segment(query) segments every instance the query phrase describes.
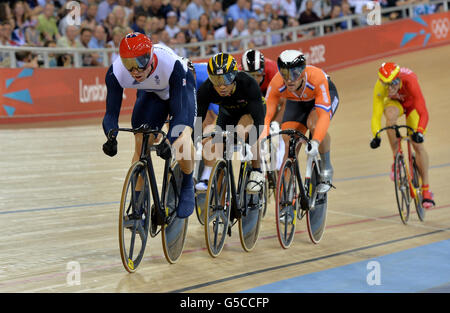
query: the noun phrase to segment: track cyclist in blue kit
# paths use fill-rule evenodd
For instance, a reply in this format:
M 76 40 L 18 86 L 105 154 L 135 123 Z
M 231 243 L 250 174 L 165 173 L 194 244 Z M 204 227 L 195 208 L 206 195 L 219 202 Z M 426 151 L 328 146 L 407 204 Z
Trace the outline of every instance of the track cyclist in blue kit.
M 161 129 L 169 114 L 171 118 L 169 126 L 168 138 L 175 151 L 175 156 L 183 174 L 179 205 L 177 209 L 177 217 L 184 218 L 190 216 L 193 212 L 195 203 L 193 178 L 194 148 L 191 136 L 193 130 L 196 108 L 195 78 L 188 66 L 188 61 L 177 55 L 171 50 L 161 45 L 155 44 L 144 34 L 135 32 L 127 34 L 122 40 L 119 49 L 120 55 L 108 69 L 105 80 L 107 88 L 106 111 L 103 121 L 103 129 L 106 136 L 111 129 L 118 128 L 118 123 L 124 88 L 130 88 L 137 89 L 137 96 L 132 115 L 131 122 L 133 129 L 147 123 L 152 128 Z M 112 158 L 117 152 L 117 138 L 114 136 L 103 145 L 103 152 Z M 135 149 L 133 157 L 133 162 L 139 159 L 142 140 L 142 134 L 135 134 Z M 171 157 L 166 155 L 160 155 L 164 158 Z

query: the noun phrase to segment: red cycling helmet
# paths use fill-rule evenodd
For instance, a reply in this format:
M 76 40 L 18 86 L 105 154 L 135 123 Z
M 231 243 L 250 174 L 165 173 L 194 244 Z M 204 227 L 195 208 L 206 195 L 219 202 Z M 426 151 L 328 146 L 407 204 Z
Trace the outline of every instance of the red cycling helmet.
M 400 67 L 395 63 L 389 62 L 382 64 L 378 71 L 378 75 L 380 79 L 383 83 L 388 84 L 392 83 L 398 76 L 400 71 Z
M 135 69 L 142 71 L 146 69 L 151 63 L 153 56 L 153 44 L 150 38 L 143 34 L 138 32 L 134 32 L 126 35 L 121 41 L 119 49 L 119 53 L 123 64 L 127 70 L 131 72 Z

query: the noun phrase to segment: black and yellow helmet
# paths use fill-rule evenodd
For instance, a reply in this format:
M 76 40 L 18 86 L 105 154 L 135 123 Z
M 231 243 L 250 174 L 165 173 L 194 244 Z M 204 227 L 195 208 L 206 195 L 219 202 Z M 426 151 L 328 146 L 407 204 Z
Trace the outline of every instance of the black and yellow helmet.
M 238 71 L 236 59 L 230 54 L 226 53 L 219 53 L 210 58 L 207 69 L 209 78 L 212 83 L 217 86 L 224 85 L 229 85 L 233 83 L 235 79 L 236 75 Z

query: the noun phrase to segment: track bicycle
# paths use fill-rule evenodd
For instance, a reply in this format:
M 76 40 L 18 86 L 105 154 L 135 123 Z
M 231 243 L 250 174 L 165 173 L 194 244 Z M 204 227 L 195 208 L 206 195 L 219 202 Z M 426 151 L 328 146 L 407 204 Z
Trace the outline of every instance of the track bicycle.
M 415 154 L 412 150 L 410 136 L 414 131 L 412 128 L 406 125 L 395 125 L 382 128 L 376 133 L 375 137 L 379 137 L 380 133 L 391 129 L 395 131 L 397 142 L 397 151 L 395 155 L 394 168 L 394 184 L 398 210 L 402 222 L 406 225 L 409 219 L 411 198 L 413 199 L 418 217 L 420 221 L 424 221 L 425 217 L 425 210 L 422 204 L 422 193 L 421 188 L 422 182 L 416 161 Z M 407 135 L 403 136 L 400 132 L 401 127 L 407 129 Z M 402 145 L 403 142 L 406 142 L 407 148 L 407 155 L 405 155 Z
M 263 141 L 278 135 L 285 135 L 289 136 L 288 154 L 280 169 L 277 182 L 276 197 L 276 217 L 277 235 L 281 246 L 285 249 L 289 248 L 293 242 L 297 221 L 302 219 L 306 214 L 306 220 L 308 232 L 311 241 L 316 244 L 319 243 L 325 230 L 327 210 L 327 193 L 332 187 L 335 188 L 331 183 L 324 181 L 321 175 L 322 168 L 319 155 L 312 157 L 308 155 L 306 163 L 305 177 L 303 181 L 300 171 L 299 163 L 296 150 L 299 143 L 305 143 L 310 146 L 310 140 L 300 132 L 296 130 L 288 129 L 268 136 Z
M 256 193 L 251 193 L 247 191 L 247 185 L 251 171 L 251 157 L 250 146 L 237 136 L 236 132 L 222 131 L 205 134 L 202 138 L 218 138 L 223 145 L 223 156 L 215 162 L 210 175 L 205 202 L 205 217 L 204 221 L 205 239 L 209 254 L 213 257 L 217 257 L 221 252 L 225 243 L 226 235 L 231 236 L 231 229 L 237 222 L 239 226 L 239 235 L 242 248 L 247 252 L 251 251 L 255 247 L 260 231 L 260 227 L 264 202 L 265 184 L 262 184 L 260 191 Z M 240 166 L 237 186 L 236 184 L 233 169 L 232 158 L 234 150 L 233 147 L 241 149 L 243 156 L 240 161 Z M 234 146 L 234 139 L 237 139 L 238 145 Z
M 157 155 L 162 155 L 162 150 L 171 151 L 171 146 L 166 141 L 167 135 L 164 131 L 157 129 L 151 129 L 146 123 L 137 128 L 122 128 L 112 129 L 108 134 L 109 139 L 114 134 L 120 131 L 143 135 L 140 158 L 130 166 L 125 179 L 122 191 L 119 214 L 119 238 L 120 254 L 124 268 L 131 273 L 135 272 L 143 258 L 149 234 L 154 238 L 161 232 L 163 250 L 167 261 L 171 263 L 176 263 L 182 253 L 184 247 L 188 224 L 188 218 L 181 219 L 177 217 L 176 210 L 178 206 L 182 177 L 181 169 L 171 153 L 165 160 L 161 195 L 160 199 L 151 155 L 151 151 L 156 151 Z M 160 143 L 150 147 L 148 142 L 150 137 L 156 138 L 159 134 L 162 137 Z

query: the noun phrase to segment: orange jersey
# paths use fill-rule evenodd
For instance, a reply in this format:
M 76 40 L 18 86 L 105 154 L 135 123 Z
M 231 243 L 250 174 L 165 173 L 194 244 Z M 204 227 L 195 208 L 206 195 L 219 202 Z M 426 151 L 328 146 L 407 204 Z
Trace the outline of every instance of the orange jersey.
M 266 95 L 267 110 L 265 118 L 265 135 L 275 115 L 280 98 L 285 98 L 294 101 L 299 101 L 298 105 L 302 105 L 302 102 L 305 102 L 314 100 L 318 118 L 313 138 L 321 143 L 326 134 L 329 126 L 332 114 L 331 109 L 331 102 L 329 90 L 328 77 L 326 73 L 321 69 L 314 66 L 306 66 L 305 71 L 305 82 L 295 94 L 288 91 L 283 79 L 279 72 L 274 76 L 269 85 Z

